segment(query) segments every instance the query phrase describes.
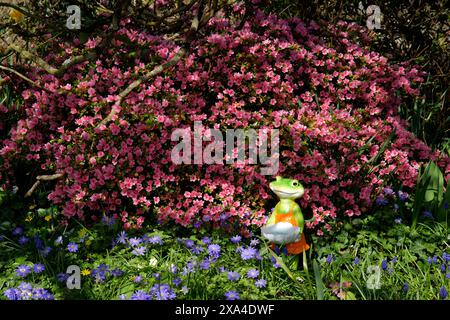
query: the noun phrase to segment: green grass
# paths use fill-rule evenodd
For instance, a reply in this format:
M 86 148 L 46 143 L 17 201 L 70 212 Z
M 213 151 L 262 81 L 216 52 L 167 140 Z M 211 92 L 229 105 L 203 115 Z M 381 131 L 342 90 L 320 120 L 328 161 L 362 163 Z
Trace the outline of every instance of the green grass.
M 212 232 L 182 229 L 175 227 L 154 229 L 149 227 L 129 236 L 158 235 L 164 241 L 164 245 L 146 245 L 147 250 L 144 256 L 135 256 L 128 245 L 110 246 L 111 240 L 117 236 L 120 226 L 109 227 L 98 224 L 88 230 L 79 222 L 72 222 L 68 227 L 61 227 L 55 222 L 56 217 L 48 218 L 52 210 L 32 209 L 26 214 L 11 220 L 21 222 L 16 224 L 5 218 L 0 225 L 0 234 L 4 235 L 0 243 L 0 298 L 4 299 L 3 292 L 8 288 L 16 287 L 23 281 L 48 289 L 59 299 L 97 299 L 102 300 L 117 299 L 122 295 L 128 298 L 139 289 L 147 292 L 156 284 L 169 283 L 179 299 L 224 299 L 226 291 L 237 290 L 241 299 L 387 299 L 439 299 L 440 287 L 450 288 L 449 265 L 443 258 L 444 251 L 450 255 L 449 240 L 450 235 L 446 225 L 426 220 L 420 220 L 415 229 L 385 217 L 390 215 L 394 218 L 397 213 L 385 208 L 336 233 L 325 237 L 312 236 L 312 250 L 306 255 L 308 269 L 304 270 L 301 262 L 297 271 L 294 261 L 298 257 L 277 256 L 260 237 L 259 252 L 262 260 L 253 259 L 243 260 L 236 250 L 238 245 L 231 242 L 230 237 L 218 231 Z M 76 265 L 91 275 L 82 275 L 80 290 L 69 290 L 64 282 L 57 281 L 57 275 L 66 270 L 69 265 Z M 198 266 L 208 255 L 208 247 L 200 241 L 205 236 L 210 237 L 212 242 L 221 245 L 220 257 L 206 270 L 201 270 Z M 15 269 L 22 264 L 32 265 L 39 262 L 44 263 L 47 268 L 43 274 L 37 275 L 32 273 L 23 279 L 15 275 Z M 98 282 L 92 277 L 92 272 L 101 264 L 106 264 L 110 270 L 121 268 L 123 276 L 115 277 L 108 273 L 104 281 Z M 367 269 L 371 267 L 380 269 L 380 289 L 369 289 L 367 283 L 371 274 Z M 39 253 L 32 240 L 35 235 L 39 235 L 46 246 L 52 246 L 52 251 L 46 258 Z M 194 255 L 178 237 L 183 234 L 190 234 L 190 239 L 204 251 Z M 27 245 L 17 244 L 18 237 L 10 234 L 17 225 L 23 226 L 25 234 L 30 240 Z M 268 283 L 265 288 L 255 288 L 255 281 L 246 275 L 249 269 L 258 269 L 259 277 Z M 220 272 L 220 266 L 240 274 L 239 281 L 228 281 L 227 272 Z M 71 241 L 78 243 L 79 251 L 75 253 L 68 252 L 66 246 Z M 189 261 L 197 261 L 193 272 L 182 273 Z M 65 241 L 61 244 L 53 243 L 60 234 Z M 281 267 L 275 268 L 272 259 L 274 254 Z M 176 274 L 168 271 L 173 264 L 179 269 Z M 179 277 L 183 283 L 177 286 L 171 282 Z M 250 238 L 238 244 L 248 248 Z M 437 263 L 426 261 L 436 255 Z M 386 270 L 382 269 L 382 260 L 387 260 Z M 139 283 L 133 282 L 136 276 L 143 277 Z M 410 289 L 406 292 L 402 288 L 406 282 Z M 383 226 L 374 227 L 383 220 Z M 441 271 L 441 264 L 445 265 L 445 271 Z M 255 230 L 255 239 L 259 233 Z M 355 263 L 356 256 L 360 262 Z M 160 273 L 160 278 L 154 276 Z

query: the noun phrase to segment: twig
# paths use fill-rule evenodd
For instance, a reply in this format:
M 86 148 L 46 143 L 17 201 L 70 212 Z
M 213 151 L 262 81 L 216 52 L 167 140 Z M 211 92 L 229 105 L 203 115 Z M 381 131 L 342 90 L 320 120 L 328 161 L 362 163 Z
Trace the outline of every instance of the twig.
M 117 112 L 115 106 L 119 106 L 125 97 L 144 82 L 157 75 L 166 69 L 176 65 L 181 58 L 186 55 L 186 50 L 182 46 L 178 51 L 170 60 L 164 63 L 157 66 L 143 76 L 132 82 L 129 86 L 119 93 L 119 98 L 112 107 L 110 113 L 95 127 L 97 128 L 108 123 L 115 116 Z M 197 31 L 199 27 L 199 18 L 203 13 L 203 8 L 198 11 L 196 15 L 193 19 L 189 30 L 186 35 L 186 42 L 190 43 L 194 35 Z M 202 7 L 203 0 L 200 0 L 200 7 Z
M 143 76 L 133 82 L 126 88 L 118 94 L 119 99 L 116 101 L 115 105 L 120 105 L 124 98 L 131 92 L 138 87 L 144 82 L 157 75 L 166 69 L 176 64 L 186 53 L 185 49 L 180 48 L 173 58 L 166 62 L 162 64 L 157 66 L 149 72 Z M 116 109 L 112 107 L 110 112 L 97 126 L 97 128 L 109 122 L 116 113 Z
M 37 180 L 33 185 L 27 192 L 24 197 L 26 198 L 30 196 L 39 185 L 40 185 L 41 181 L 51 181 L 59 179 L 63 177 L 65 175 L 60 173 L 59 174 L 45 175 L 37 176 L 36 179 Z
M 13 73 L 24 80 L 32 84 L 32 85 L 48 92 L 52 92 L 51 91 L 44 87 L 43 87 L 34 81 L 17 71 L 11 68 L 0 65 L 0 69 Z M 0 84 L 1 84 L 6 81 L 1 81 Z
M 95 59 L 97 57 L 97 53 L 92 51 L 90 51 L 83 55 L 72 57 L 64 61 L 62 65 L 57 71 L 57 72 L 53 75 L 58 76 L 65 72 L 68 68 L 79 63 Z
M 8 46 L 7 52 L 13 50 L 17 52 L 22 58 L 31 60 L 48 73 L 52 75 L 58 76 L 65 72 L 68 68 L 76 64 L 93 59 L 97 56 L 96 52 L 91 51 L 79 56 L 72 57 L 63 62 L 62 66 L 58 69 L 50 65 L 40 57 L 32 53 L 13 44 Z
M 12 44 L 8 47 L 7 51 L 12 50 L 16 51 L 21 57 L 25 59 L 29 59 L 36 63 L 37 65 L 43 69 L 48 73 L 53 75 L 57 73 L 58 69 L 55 68 L 51 66 L 41 58 L 36 55 L 32 53 L 13 44 Z

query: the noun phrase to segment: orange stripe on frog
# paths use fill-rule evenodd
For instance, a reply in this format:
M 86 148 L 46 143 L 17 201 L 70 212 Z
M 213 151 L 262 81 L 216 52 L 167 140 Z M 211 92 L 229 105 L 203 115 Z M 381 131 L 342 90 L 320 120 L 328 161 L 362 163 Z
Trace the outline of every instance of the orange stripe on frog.
M 302 232 L 300 240 L 295 242 L 286 244 L 286 249 L 287 247 L 288 254 L 299 254 L 303 252 L 303 251 L 307 251 L 310 247 L 306 242 L 304 234 Z M 289 213 L 285 214 L 280 214 L 276 211 L 275 218 L 275 223 L 283 222 L 287 222 L 292 224 L 294 226 L 298 226 L 294 216 L 292 206 L 291 209 Z

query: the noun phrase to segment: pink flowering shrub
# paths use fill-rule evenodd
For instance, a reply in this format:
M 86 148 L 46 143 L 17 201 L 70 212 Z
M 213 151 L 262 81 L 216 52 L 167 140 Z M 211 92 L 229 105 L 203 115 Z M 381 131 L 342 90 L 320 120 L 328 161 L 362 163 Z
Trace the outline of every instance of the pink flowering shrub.
M 417 84 L 422 81 L 421 71 L 406 65 L 392 65 L 383 57 L 366 49 L 364 44 L 368 39 L 358 25 L 347 24 L 323 26 L 294 19 L 287 21 L 258 12 L 240 29 L 226 18 L 216 18 L 210 21 L 207 34 L 194 42 L 187 56 L 176 65 L 144 83 L 125 98 L 112 121 L 97 128 L 98 123 L 107 116 L 119 93 L 139 75 L 168 60 L 180 49 L 177 45 L 133 26 L 132 21 L 123 21 L 111 48 L 100 53 L 96 61 L 79 64 L 59 78 L 31 68 L 27 76 L 39 82 L 46 90 L 29 87 L 23 91 L 22 115 L 0 147 L 0 154 L 4 159 L 0 172 L 4 185 L 14 184 L 14 168 L 18 160 L 37 166 L 39 174 L 62 172 L 64 176 L 49 195 L 49 200 L 61 205 L 64 216 L 94 219 L 103 214 L 118 214 L 126 228 L 139 228 L 147 217 L 154 216 L 161 222 L 172 221 L 184 225 L 206 223 L 227 228 L 238 224 L 245 232 L 250 225 L 262 226 L 275 196 L 270 193 L 268 182 L 274 177 L 261 175 L 259 165 L 175 165 L 169 156 L 175 143 L 169 140 L 175 128 L 192 127 L 194 121 L 201 120 L 204 126 L 224 130 L 228 128 L 275 128 L 280 130 L 280 175 L 299 179 L 305 185 L 305 193 L 300 202 L 303 209 L 317 217 L 312 226 L 320 233 L 331 228 L 332 222 L 347 216 L 357 216 L 369 210 L 382 186 L 395 180 L 406 190 L 414 186 L 421 161 L 433 159 L 450 175 L 450 160 L 430 149 L 405 129 L 406 124 L 396 113 L 403 96 L 418 96 Z M 58 45 L 45 59 L 52 65 L 58 66 L 67 58 L 96 48 L 100 35 L 83 44 Z M 375 163 L 370 162 L 394 130 L 395 137 Z M 0 112 L 9 112 L 0 106 Z

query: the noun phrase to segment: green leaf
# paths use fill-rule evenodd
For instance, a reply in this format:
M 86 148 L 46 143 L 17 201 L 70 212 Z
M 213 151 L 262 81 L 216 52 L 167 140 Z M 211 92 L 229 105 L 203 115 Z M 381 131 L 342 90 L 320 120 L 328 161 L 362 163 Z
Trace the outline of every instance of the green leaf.
M 325 287 L 322 280 L 320 272 L 320 268 L 315 258 L 313 261 L 313 267 L 315 278 L 316 285 L 316 289 L 317 299 L 319 300 L 323 300 L 324 298 Z
M 133 284 L 129 284 L 124 286 L 119 290 L 119 295 L 124 294 L 130 293 L 134 291 L 135 288 Z
M 276 261 L 281 267 L 288 275 L 293 281 L 297 281 L 296 280 L 294 276 L 290 270 L 285 264 L 281 258 L 277 255 L 268 247 L 267 248 L 269 252 L 274 258 Z
M 351 292 L 346 292 L 345 296 L 345 300 L 356 300 L 356 299 L 355 295 Z
M 431 202 L 434 200 L 441 201 L 443 194 L 443 190 L 442 190 L 444 182 L 442 173 L 438 166 L 433 162 L 429 162 L 425 170 L 423 178 L 424 180 L 425 196 L 424 198 L 425 202 Z

